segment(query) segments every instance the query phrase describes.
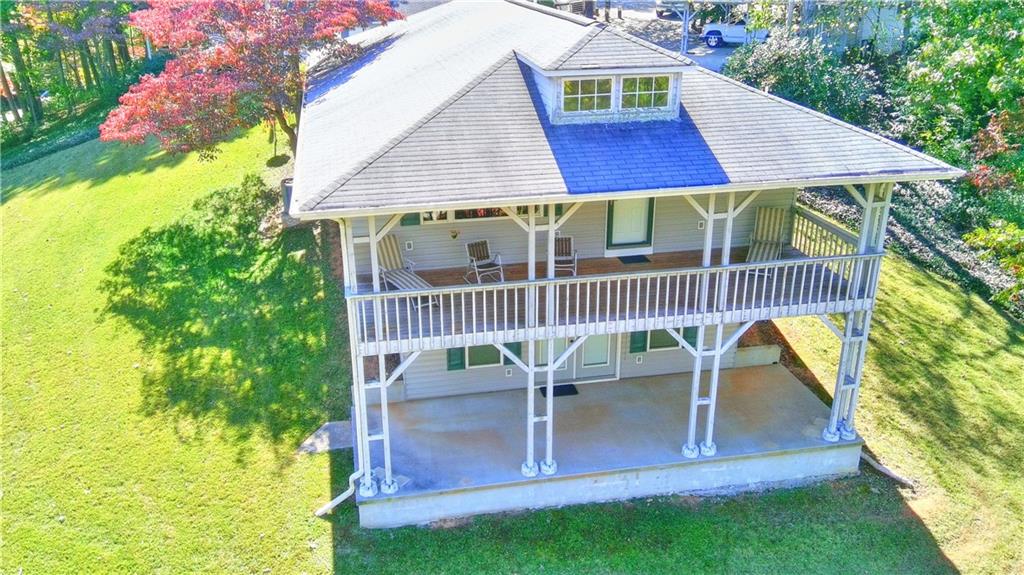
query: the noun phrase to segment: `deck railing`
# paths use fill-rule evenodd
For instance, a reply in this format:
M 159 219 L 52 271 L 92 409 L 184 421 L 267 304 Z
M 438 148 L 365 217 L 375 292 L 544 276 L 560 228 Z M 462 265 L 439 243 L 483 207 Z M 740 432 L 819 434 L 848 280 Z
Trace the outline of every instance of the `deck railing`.
M 855 254 L 857 252 L 858 240 L 856 236 L 829 221 L 823 217 L 811 211 L 801 207 L 797 207 L 794 213 L 791 242 L 792 247 L 808 257 L 826 257 Z
M 875 281 L 882 254 L 816 257 L 761 263 L 562 278 L 349 295 L 348 303 L 357 331 L 353 338 L 363 354 L 401 352 L 548 338 L 672 328 L 711 323 L 748 321 L 788 316 L 852 311 L 869 306 L 875 295 Z

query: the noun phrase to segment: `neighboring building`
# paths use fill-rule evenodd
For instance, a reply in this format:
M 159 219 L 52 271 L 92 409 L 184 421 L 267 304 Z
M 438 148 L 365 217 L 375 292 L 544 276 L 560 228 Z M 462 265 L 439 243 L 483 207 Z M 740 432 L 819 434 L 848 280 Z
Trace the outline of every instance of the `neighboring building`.
M 305 100 L 289 214 L 303 220 L 333 219 L 340 224 L 351 351 L 356 474 L 361 521 L 364 526 L 392 526 L 476 513 L 680 492 L 722 491 L 856 473 L 861 446 L 853 421 L 894 182 L 957 177 L 962 172 L 921 153 L 707 71 L 676 54 L 588 19 L 516 0 L 504 2 L 451 2 L 353 37 L 366 51 L 357 61 L 311 80 Z M 831 410 L 779 364 L 735 345 L 755 320 L 819 315 L 843 343 Z M 845 186 L 864 210 L 859 233 L 852 235 L 794 203 L 799 187 Z M 486 239 L 503 268 L 481 284 L 474 279 L 495 267 L 469 267 L 467 244 Z

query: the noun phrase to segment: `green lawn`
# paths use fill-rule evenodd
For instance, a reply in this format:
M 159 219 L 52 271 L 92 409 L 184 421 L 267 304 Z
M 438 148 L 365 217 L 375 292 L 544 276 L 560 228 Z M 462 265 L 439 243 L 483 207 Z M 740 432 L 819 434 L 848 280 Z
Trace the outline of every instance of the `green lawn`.
M 262 171 L 272 152 L 259 130 L 227 145 L 216 163 L 92 142 L 3 173 L 2 542 L 0 573 L 104 572 L 371 573 L 784 572 L 1007 572 L 1023 570 L 1024 502 L 1024 329 L 997 314 L 985 302 L 893 257 L 886 264 L 858 422 L 871 448 L 885 463 L 921 483 L 912 493 L 875 474 L 798 489 L 721 499 L 665 498 L 482 518 L 445 529 L 358 530 L 351 502 L 326 521 L 311 514 L 351 472 L 350 452 L 296 457 L 295 445 L 323 421 L 347 414 L 347 358 L 337 296 L 324 282 L 324 258 L 310 230 L 296 230 L 269 241 L 258 234 L 259 215 L 274 196 L 251 179 L 239 190 L 244 174 Z M 834 339 L 813 320 L 784 321 L 783 329 L 826 385 L 835 357 Z

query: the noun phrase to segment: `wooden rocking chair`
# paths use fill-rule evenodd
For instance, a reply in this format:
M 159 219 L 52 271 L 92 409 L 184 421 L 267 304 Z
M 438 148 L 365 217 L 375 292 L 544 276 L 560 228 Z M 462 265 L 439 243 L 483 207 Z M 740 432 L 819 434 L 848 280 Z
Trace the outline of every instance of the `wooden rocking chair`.
M 479 240 L 466 244 L 468 259 L 467 271 L 464 277 L 468 283 L 484 283 L 483 279 L 489 277 L 504 283 L 504 274 L 500 253 L 491 254 L 488 240 Z
M 560 236 L 555 238 L 554 269 L 556 276 L 559 271 L 567 271 L 573 276 L 577 275 L 577 264 L 578 256 L 577 251 L 574 246 L 574 241 L 572 236 Z

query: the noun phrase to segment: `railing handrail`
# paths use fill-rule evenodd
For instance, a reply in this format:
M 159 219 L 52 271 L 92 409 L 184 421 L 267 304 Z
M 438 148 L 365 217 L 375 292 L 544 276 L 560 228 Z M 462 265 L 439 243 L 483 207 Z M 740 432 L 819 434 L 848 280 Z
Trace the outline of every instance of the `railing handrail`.
M 452 293 L 465 293 L 491 291 L 496 289 L 509 290 L 534 286 L 543 287 L 550 285 L 568 285 L 572 283 L 660 277 L 675 275 L 697 275 L 705 273 L 711 274 L 719 271 L 740 272 L 748 270 L 778 268 L 794 264 L 827 263 L 849 260 L 881 258 L 885 253 L 880 252 L 872 254 L 854 254 L 820 257 L 805 257 L 774 261 L 731 264 L 721 264 L 703 267 L 674 268 L 626 273 L 614 273 L 509 281 L 498 283 L 440 286 L 427 289 L 399 290 L 376 292 L 351 293 L 346 290 L 345 298 L 353 302 L 391 297 L 437 296 Z
M 795 206 L 795 214 L 800 216 L 808 220 L 817 226 L 822 228 L 851 246 L 857 247 L 858 243 L 858 239 L 855 235 L 832 222 L 815 212 L 802 206 Z

